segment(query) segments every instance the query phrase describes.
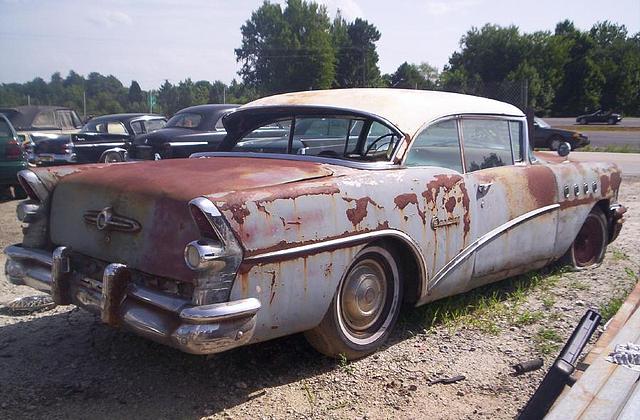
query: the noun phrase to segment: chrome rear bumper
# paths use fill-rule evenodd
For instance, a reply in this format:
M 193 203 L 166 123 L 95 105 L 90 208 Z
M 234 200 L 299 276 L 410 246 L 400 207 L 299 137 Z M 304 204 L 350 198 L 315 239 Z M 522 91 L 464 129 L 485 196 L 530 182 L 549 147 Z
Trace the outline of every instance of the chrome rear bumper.
M 121 327 L 153 340 L 193 354 L 208 354 L 220 352 L 246 344 L 250 341 L 256 326 L 256 314 L 261 305 L 258 299 L 250 298 L 229 302 L 195 306 L 185 299 L 148 288 L 131 282 L 128 267 L 117 263 L 106 265 L 101 282 L 85 277 L 80 273 L 74 271 L 69 259 L 70 249 L 63 247 L 56 248 L 52 254 L 41 250 L 25 248 L 19 245 L 12 245 L 3 250 L 8 257 L 5 267 L 6 278 L 13 284 L 24 285 L 50 293 L 58 305 L 75 304 L 100 315 L 103 322 L 114 327 Z

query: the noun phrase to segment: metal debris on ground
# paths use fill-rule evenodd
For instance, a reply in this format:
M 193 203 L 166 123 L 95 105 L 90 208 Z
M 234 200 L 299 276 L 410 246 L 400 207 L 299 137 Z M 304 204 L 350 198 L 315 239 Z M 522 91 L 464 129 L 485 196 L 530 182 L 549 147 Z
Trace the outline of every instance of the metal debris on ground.
M 449 384 L 453 383 L 458 382 L 465 379 L 465 375 L 458 375 L 453 377 L 447 378 L 441 378 L 434 380 L 429 381 L 428 385 L 433 385 L 441 383 L 444 384 Z
M 616 345 L 614 352 L 609 355 L 606 360 L 612 363 L 622 365 L 636 371 L 640 372 L 640 345 L 632 343 L 625 344 L 620 344 Z
M 543 366 L 543 359 L 541 358 L 531 360 L 527 361 L 518 363 L 512 366 L 515 371 L 515 374 L 520 375 L 527 372 L 533 371 L 539 369 Z
M 56 305 L 50 296 L 46 295 L 36 295 L 34 296 L 28 296 L 15 299 L 5 305 L 8 310 L 14 314 L 21 315 L 53 309 Z

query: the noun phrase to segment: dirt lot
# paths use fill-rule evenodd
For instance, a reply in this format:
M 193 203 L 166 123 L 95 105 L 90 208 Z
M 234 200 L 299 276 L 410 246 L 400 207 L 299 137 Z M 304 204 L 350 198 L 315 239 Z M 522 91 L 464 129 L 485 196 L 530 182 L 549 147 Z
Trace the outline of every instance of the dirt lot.
M 4 310 L 0 312 L 0 418 L 248 418 L 512 418 L 523 406 L 544 375 L 544 369 L 514 377 L 510 365 L 542 355 L 547 368 L 587 307 L 597 307 L 610 314 L 636 281 L 640 266 L 640 178 L 625 178 L 619 199 L 629 207 L 627 222 L 619 240 L 610 246 L 602 267 L 580 273 L 546 272 L 534 273 L 405 313 L 387 348 L 370 357 L 351 363 L 331 360 L 315 353 L 299 335 L 240 349 L 208 358 L 188 355 L 102 325 L 92 316 L 73 307 L 61 307 L 39 314 L 17 317 Z M 0 246 L 21 241 L 20 228 L 14 217 L 15 202 L 0 203 Z M 0 273 L 0 304 L 19 296 L 34 295 L 33 289 L 9 285 Z M 454 384 L 428 386 L 428 379 L 465 375 L 466 379 Z

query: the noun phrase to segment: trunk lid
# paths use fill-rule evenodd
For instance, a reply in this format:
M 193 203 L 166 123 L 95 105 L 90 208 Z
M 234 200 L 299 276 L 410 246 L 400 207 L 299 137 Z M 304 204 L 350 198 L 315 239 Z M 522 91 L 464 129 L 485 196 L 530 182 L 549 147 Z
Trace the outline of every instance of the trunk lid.
M 45 168 L 36 171 L 42 179 L 58 178 L 51 204 L 50 233 L 53 244 L 67 246 L 82 254 L 108 262 L 118 262 L 147 273 L 183 281 L 194 281 L 194 272 L 188 269 L 183 259 L 183 250 L 187 243 L 200 237 L 188 211 L 187 204 L 191 199 L 200 196 L 261 188 L 321 177 L 329 176 L 333 173 L 326 165 L 318 163 L 271 159 L 224 157 L 197 159 L 181 159 L 108 165 L 86 165 L 61 169 Z M 130 231 L 99 229 L 95 221 L 96 212 L 109 208 L 113 215 L 140 224 L 140 230 Z M 91 221 L 86 221 L 87 216 L 95 216 Z

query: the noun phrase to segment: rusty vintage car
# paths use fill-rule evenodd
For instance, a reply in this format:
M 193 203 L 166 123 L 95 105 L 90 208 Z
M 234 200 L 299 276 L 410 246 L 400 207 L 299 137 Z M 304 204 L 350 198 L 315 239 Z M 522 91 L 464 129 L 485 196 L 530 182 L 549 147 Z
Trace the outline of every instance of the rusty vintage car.
M 346 89 L 285 94 L 256 100 L 227 115 L 223 121 L 228 134 L 219 151 L 166 161 L 39 168 L 21 172 L 18 178 L 31 198 L 18 206 L 18 217 L 25 225 L 23 243 L 7 247 L 6 275 L 10 281 L 50 292 L 58 305 L 74 304 L 99 314 L 102 321 L 190 353 L 208 354 L 303 331 L 313 346 L 329 356 L 363 357 L 381 346 L 392 330 L 403 304 L 416 306 L 544 266 L 562 257 L 579 270 L 602 262 L 606 246 L 620 231 L 624 207 L 616 202 L 622 174 L 613 163 L 548 162 L 534 156 L 529 144 L 525 116 L 518 108 L 498 101 L 452 93 L 388 89 Z M 251 135 L 274 125 L 282 128 L 269 137 Z

